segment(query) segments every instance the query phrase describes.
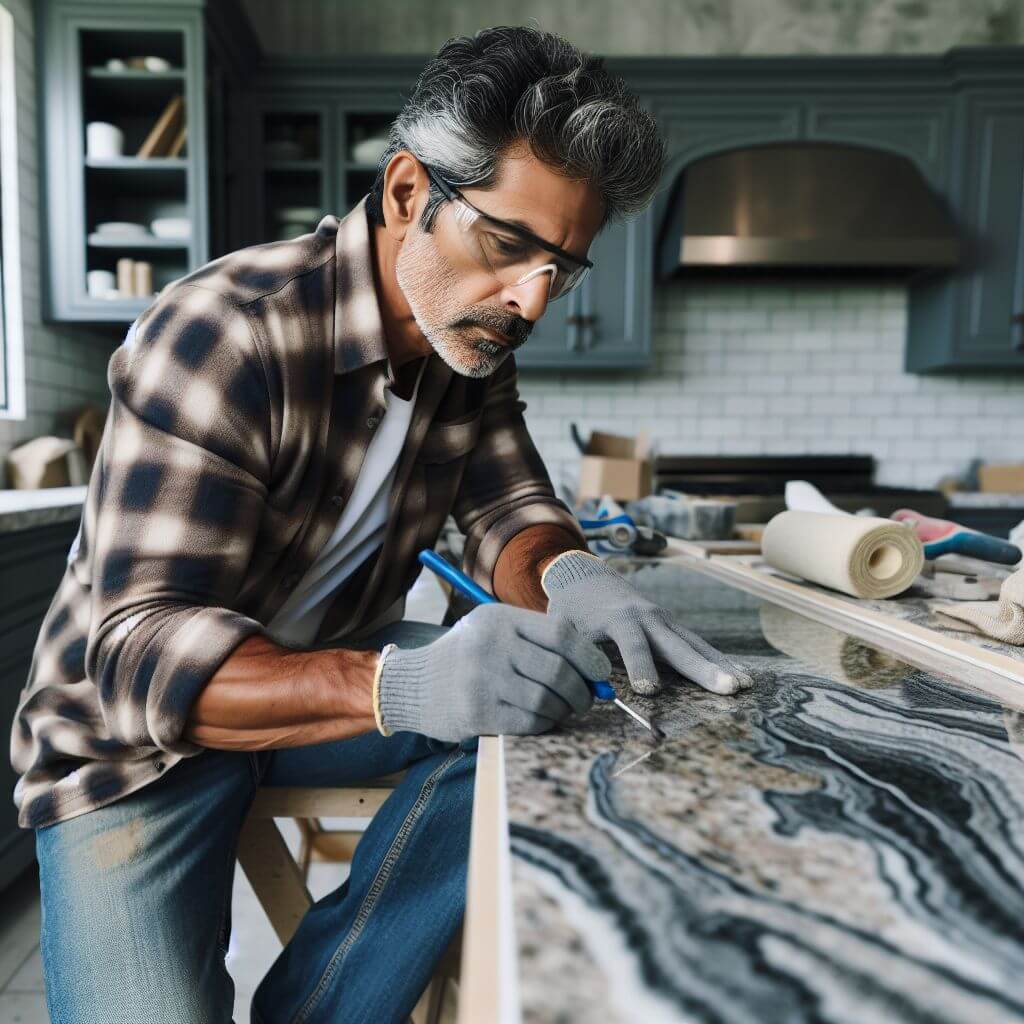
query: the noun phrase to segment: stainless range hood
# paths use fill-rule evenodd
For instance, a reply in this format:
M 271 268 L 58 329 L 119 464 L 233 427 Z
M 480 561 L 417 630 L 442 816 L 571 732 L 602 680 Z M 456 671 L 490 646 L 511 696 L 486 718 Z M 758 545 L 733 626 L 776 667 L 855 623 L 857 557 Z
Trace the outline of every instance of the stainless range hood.
M 955 266 L 960 248 L 951 219 L 913 164 L 905 158 L 874 149 L 832 144 L 784 143 L 738 149 L 698 160 L 682 173 L 664 222 L 659 250 L 659 273 L 663 279 L 682 267 L 866 267 L 915 269 Z

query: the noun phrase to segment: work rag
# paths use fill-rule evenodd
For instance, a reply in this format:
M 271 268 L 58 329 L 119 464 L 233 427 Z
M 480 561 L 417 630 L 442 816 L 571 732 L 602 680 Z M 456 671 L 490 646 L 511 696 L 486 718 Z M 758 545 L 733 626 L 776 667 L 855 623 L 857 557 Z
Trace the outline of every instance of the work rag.
M 954 620 L 957 628 L 967 627 L 995 639 L 1018 646 L 1024 646 L 1024 567 L 1006 578 L 1001 585 L 999 599 L 977 602 L 966 602 L 932 608 L 937 614 Z

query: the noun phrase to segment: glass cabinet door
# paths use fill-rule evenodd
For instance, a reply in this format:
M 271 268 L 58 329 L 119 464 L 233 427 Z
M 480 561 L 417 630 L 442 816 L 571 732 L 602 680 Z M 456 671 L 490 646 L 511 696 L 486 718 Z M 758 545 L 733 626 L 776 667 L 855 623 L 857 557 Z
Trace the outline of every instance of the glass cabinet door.
M 322 217 L 333 212 L 330 201 L 327 131 L 330 120 L 327 108 L 303 106 L 287 107 L 275 106 L 261 110 L 259 124 L 263 174 L 260 186 L 263 221 L 262 241 L 271 241 L 289 239 L 314 231 Z

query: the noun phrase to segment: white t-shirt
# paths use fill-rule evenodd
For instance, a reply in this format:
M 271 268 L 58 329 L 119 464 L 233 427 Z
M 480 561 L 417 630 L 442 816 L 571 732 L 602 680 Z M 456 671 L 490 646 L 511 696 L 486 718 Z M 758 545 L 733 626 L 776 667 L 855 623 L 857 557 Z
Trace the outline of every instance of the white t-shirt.
M 363 463 L 349 499 L 334 530 L 315 560 L 266 628 L 268 635 L 280 642 L 299 646 L 311 644 L 338 588 L 382 542 L 387 522 L 389 500 L 400 454 L 404 445 L 423 370 L 422 366 L 410 400 L 399 399 L 389 390 L 385 390 L 386 412 L 368 446 Z

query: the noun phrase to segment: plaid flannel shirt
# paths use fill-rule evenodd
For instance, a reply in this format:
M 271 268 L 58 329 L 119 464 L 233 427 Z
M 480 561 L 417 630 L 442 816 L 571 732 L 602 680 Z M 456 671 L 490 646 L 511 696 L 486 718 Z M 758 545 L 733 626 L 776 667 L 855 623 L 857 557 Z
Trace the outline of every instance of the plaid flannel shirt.
M 103 806 L 153 781 L 180 759 L 203 750 L 182 736 L 192 703 L 221 663 L 245 637 L 262 631 L 330 536 L 354 487 L 369 440 L 385 408 L 384 389 L 392 381 L 373 278 L 371 230 L 364 199 L 344 219 L 325 215 L 314 233 L 231 252 L 173 283 L 142 313 L 107 364 L 111 403 L 68 566 L 43 621 L 12 729 L 11 762 L 20 777 L 13 794 L 22 827 L 41 827 Z M 419 571 L 417 550 L 433 546 L 449 512 L 466 534 L 464 571 L 489 588 L 495 561 L 510 537 L 534 523 L 555 523 L 582 537 L 571 511 L 559 500 L 525 427 L 511 355 L 489 379 L 461 378 L 433 354 L 427 361 L 392 493 L 384 542 L 339 589 L 313 643 L 357 636 L 402 615 L 405 595 Z

